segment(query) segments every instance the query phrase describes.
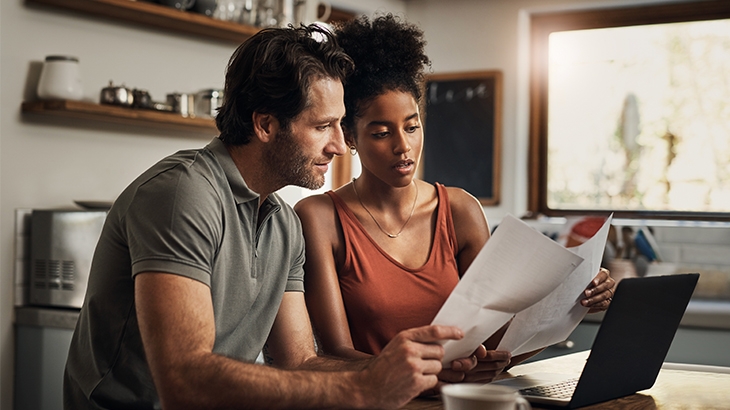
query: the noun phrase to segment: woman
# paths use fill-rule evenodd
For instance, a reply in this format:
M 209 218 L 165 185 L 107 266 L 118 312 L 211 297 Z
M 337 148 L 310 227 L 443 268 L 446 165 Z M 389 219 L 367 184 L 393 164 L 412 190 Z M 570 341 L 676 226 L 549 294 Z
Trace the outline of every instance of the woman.
M 305 286 L 307 303 L 320 347 L 327 354 L 353 358 L 377 355 L 390 338 L 403 329 L 429 324 L 489 237 L 490 231 L 480 203 L 463 189 L 428 183 L 415 177 L 423 146 L 423 132 L 419 108 L 424 65 L 429 63 L 421 30 L 389 14 L 372 20 L 362 17 L 336 28 L 337 40 L 355 62 L 356 70 L 345 86 L 346 116 L 342 124 L 346 142 L 352 151 L 359 153 L 362 169 L 360 176 L 336 191 L 303 199 L 294 207 L 302 221 L 306 243 Z M 493 336 L 469 358 L 456 361 L 439 376 L 444 381 L 490 381 L 506 367 L 530 356 L 510 358 L 509 353 L 493 351 L 503 333 L 503 329 Z M 599 310 L 606 309 L 613 281 L 602 271 L 594 281 L 593 295 L 583 304 Z

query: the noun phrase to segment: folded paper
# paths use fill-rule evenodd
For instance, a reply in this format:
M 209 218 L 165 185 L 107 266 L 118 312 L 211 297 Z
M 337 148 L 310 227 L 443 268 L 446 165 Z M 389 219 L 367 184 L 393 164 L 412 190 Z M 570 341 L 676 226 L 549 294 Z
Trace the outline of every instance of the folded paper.
M 587 313 L 589 309 L 581 305 L 580 301 L 584 298 L 584 291 L 599 271 L 612 219 L 612 215 L 607 218 L 602 226 L 592 237 L 582 244 L 568 249 L 584 259 L 582 263 L 569 275 L 567 279 L 542 300 L 520 312 L 513 319 L 496 350 L 507 350 L 514 356 L 543 348 L 567 339 Z
M 540 301 L 553 291 L 583 262 L 584 258 L 572 252 L 513 216 L 507 214 L 465 273 L 434 319 L 433 324 L 458 326 L 466 334 L 462 340 L 444 342 L 445 354 L 443 363 L 447 368 L 454 359 L 470 356 L 479 345 L 508 322 L 513 316 Z

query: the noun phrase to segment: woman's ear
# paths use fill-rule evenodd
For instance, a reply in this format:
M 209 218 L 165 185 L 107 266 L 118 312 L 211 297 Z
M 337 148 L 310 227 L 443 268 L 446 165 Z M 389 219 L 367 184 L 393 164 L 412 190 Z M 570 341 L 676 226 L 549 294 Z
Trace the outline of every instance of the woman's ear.
M 353 133 L 346 128 L 343 128 L 343 134 L 345 142 L 348 148 L 355 146 L 355 139 Z
M 252 116 L 253 129 L 256 137 L 262 142 L 268 143 L 272 140 L 279 128 L 279 122 L 273 115 L 264 113 L 254 112 Z

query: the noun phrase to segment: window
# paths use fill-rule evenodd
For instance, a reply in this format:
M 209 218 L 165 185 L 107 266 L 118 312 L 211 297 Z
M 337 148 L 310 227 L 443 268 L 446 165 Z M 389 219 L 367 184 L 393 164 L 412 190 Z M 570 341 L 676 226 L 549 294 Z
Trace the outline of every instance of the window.
M 531 23 L 530 189 L 529 198 L 531 211 L 553 216 L 615 212 L 617 216 L 649 218 L 730 220 L 730 1 L 704 1 L 697 2 L 539 14 L 533 15 Z

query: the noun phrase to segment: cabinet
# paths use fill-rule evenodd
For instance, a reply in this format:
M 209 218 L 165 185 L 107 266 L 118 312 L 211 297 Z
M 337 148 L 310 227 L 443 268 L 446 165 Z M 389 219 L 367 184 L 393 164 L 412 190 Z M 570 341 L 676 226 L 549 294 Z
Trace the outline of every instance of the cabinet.
M 717 329 L 680 326 L 673 340 L 665 361 L 670 362 L 730 367 L 730 353 L 727 348 L 730 344 L 730 331 L 723 329 Z M 551 346 L 529 360 L 534 361 L 590 349 L 601 323 L 582 321 L 568 338 L 574 344 L 569 347 L 562 345 Z
M 30 307 L 18 307 L 16 311 L 15 332 L 16 359 L 15 364 L 15 410 L 63 410 L 63 392 L 62 387 L 66 358 L 79 312 L 73 309 Z
M 127 0 L 26 0 L 27 3 L 53 6 L 102 17 L 145 26 L 149 26 L 180 33 L 235 43 L 240 43 L 260 30 L 259 28 L 215 19 L 196 13 L 182 11 L 150 2 Z

